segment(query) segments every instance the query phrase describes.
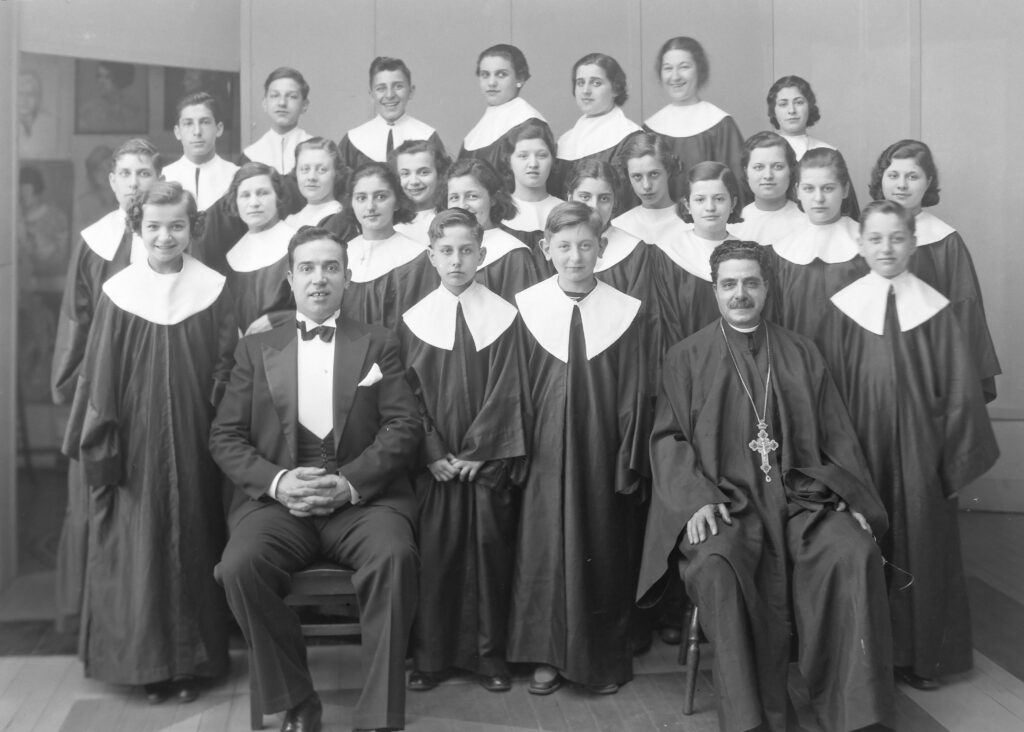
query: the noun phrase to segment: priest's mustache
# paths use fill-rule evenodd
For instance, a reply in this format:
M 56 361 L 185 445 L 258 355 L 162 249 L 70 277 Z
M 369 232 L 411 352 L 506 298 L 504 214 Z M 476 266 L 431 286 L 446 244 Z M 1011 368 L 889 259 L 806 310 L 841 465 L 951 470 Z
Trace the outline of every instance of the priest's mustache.
M 743 297 L 734 298 L 728 302 L 728 309 L 748 309 L 754 307 L 753 301 L 748 297 Z

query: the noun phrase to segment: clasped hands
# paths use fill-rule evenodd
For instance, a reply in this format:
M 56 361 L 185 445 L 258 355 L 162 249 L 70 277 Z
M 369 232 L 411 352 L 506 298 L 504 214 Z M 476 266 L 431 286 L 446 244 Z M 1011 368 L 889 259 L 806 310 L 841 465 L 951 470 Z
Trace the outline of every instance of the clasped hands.
M 445 457 L 430 463 L 426 466 L 436 481 L 443 482 L 458 479 L 465 482 L 472 482 L 476 477 L 485 461 L 473 461 L 461 459 L 450 453 Z
M 686 524 L 687 537 L 690 544 L 698 544 L 706 540 L 709 535 L 718 535 L 718 525 L 716 519 L 716 515 L 727 525 L 732 525 L 732 519 L 726 503 L 708 504 L 697 510 Z M 849 509 L 851 515 L 862 529 L 871 533 L 870 527 L 862 513 L 855 510 Z M 844 512 L 848 510 L 848 506 L 845 501 L 840 500 L 835 507 L 836 512 Z
M 276 488 L 276 500 L 286 507 L 292 515 L 299 517 L 320 516 L 329 515 L 342 506 L 351 502 L 352 494 L 349 481 L 340 475 L 329 473 L 323 468 L 301 467 L 287 471 L 281 478 Z

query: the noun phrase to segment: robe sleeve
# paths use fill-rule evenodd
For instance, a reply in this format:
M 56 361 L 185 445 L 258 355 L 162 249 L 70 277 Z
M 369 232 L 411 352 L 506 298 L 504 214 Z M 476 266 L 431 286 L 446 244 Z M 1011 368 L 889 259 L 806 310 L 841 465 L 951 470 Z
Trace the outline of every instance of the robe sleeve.
M 638 490 L 642 478 L 648 477 L 651 473 L 648 452 L 651 419 L 649 409 L 651 402 L 647 387 L 648 381 L 648 365 L 641 338 L 642 319 L 639 313 L 625 335 L 619 349 L 618 386 L 618 415 L 620 440 L 617 464 L 616 493 L 631 494 Z
M 91 324 L 98 280 L 101 276 L 101 262 L 84 241 L 79 240 L 65 285 L 59 316 L 51 374 L 51 390 L 55 404 L 69 404 L 73 399 L 82 360 L 84 356 L 89 328 Z
M 234 363 L 234 353 L 238 340 L 238 328 L 231 297 L 231 290 L 225 283 L 225 287 L 218 299 L 214 309 L 217 325 L 217 347 L 218 351 L 213 374 L 213 381 L 210 400 L 215 411 L 216 410 L 226 390 Z
M 424 433 L 424 439 L 421 445 L 419 465 L 428 465 L 447 456 L 450 452 L 436 429 L 433 418 L 430 414 L 424 398 L 422 384 L 418 372 L 414 366 L 410 365 L 406 370 L 406 378 L 416 400 L 417 407 Z M 403 321 L 398 324 L 397 332 L 400 345 L 401 359 L 404 364 L 413 364 L 415 350 L 420 346 L 418 340 Z
M 716 136 L 715 145 L 716 160 L 728 166 L 736 176 L 738 180 L 744 180 L 745 178 L 741 162 L 744 149 L 744 139 L 735 121 L 731 116 L 727 116 L 716 126 L 715 131 Z

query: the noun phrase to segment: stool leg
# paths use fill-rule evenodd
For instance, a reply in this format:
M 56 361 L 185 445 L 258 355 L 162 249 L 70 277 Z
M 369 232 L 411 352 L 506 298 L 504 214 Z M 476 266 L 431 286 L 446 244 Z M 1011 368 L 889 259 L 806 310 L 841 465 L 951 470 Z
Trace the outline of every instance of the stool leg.
M 250 714 L 252 730 L 262 730 L 264 720 L 262 711 L 261 696 L 256 675 L 252 666 L 252 655 L 250 652 L 249 659 Z
M 691 715 L 693 711 L 693 705 L 700 659 L 700 630 L 698 608 L 694 603 L 688 621 L 685 626 L 687 630 L 686 647 L 686 693 L 683 711 L 684 715 Z

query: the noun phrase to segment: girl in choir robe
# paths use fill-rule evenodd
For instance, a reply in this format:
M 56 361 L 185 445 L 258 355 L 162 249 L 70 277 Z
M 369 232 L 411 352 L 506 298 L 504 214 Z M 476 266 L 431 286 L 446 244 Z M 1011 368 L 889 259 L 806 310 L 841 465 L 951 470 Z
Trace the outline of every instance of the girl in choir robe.
M 482 117 L 464 138 L 458 158 L 474 157 L 486 160 L 493 166 L 499 167 L 500 148 L 503 137 L 514 127 L 526 121 L 546 122 L 543 116 L 531 105 L 520 97 L 522 87 L 531 76 L 526 58 L 520 49 L 510 44 L 498 44 L 484 50 L 478 57 L 476 71 L 479 85 L 487 106 Z
M 349 172 L 343 165 L 337 145 L 331 140 L 321 137 L 313 137 L 298 144 L 296 148 L 296 162 L 295 173 L 299 191 L 304 201 L 303 207 L 284 219 L 286 224 L 296 231 L 303 226 L 326 226 L 330 217 L 340 218 L 343 208 L 341 201 L 345 199 L 345 186 Z
M 410 223 L 415 215 L 414 205 L 404 192 L 395 173 L 386 164 L 370 163 L 355 170 L 350 183 L 350 200 L 349 215 L 360 233 L 348 242 L 348 262 L 352 277 L 342 300 L 342 314 L 359 321 L 392 329 L 397 328 L 402 314 L 438 286 L 438 278 L 423 245 L 396 231 L 395 223 Z
M 442 147 L 429 140 L 408 140 L 400 145 L 394 152 L 388 162 L 393 171 L 397 174 L 403 190 L 416 207 L 415 219 L 409 223 L 396 224 L 396 230 L 424 245 L 429 246 L 428 230 L 437 210 L 442 208 L 444 192 L 442 185 L 452 161 Z
M 610 694 L 632 678 L 632 653 L 629 634 L 633 586 L 632 556 L 621 540 L 632 532 L 641 505 L 637 488 L 647 471 L 648 397 L 645 393 L 646 367 L 641 341 L 640 301 L 598 280 L 593 273 L 603 247 L 601 216 L 582 203 L 559 204 L 549 217 L 543 245 L 558 274 L 520 293 L 516 299 L 526 331 L 526 355 L 534 413 L 529 472 L 523 492 L 514 573 L 508 651 L 509 661 L 537 664 L 528 691 L 542 695 L 555 691 L 565 678 L 595 693 Z
M 762 247 L 774 244 L 800 226 L 806 221 L 806 217 L 794 200 L 793 186 L 796 176 L 797 161 L 793 150 L 780 135 L 769 131 L 761 131 L 750 137 L 746 142 L 742 160 L 745 176 L 741 181 L 747 194 L 747 200 L 752 200 L 742 210 L 742 222 L 733 226 L 738 239 L 758 242 Z
M 68 452 L 84 466 L 89 498 L 89 543 L 79 649 L 86 677 L 118 684 L 144 685 L 149 703 L 157 703 L 172 695 L 184 703 L 198 696 L 198 678 L 222 677 L 227 671 L 227 607 L 212 573 L 226 541 L 219 473 L 207 448 L 209 425 L 230 373 L 237 335 L 226 278 L 186 254 L 198 216 L 194 199 L 176 183 L 158 183 L 146 192 L 130 211 L 132 226 L 142 237 L 147 255 L 104 282 L 80 375 L 72 413 L 82 417 L 80 439 Z
M 136 138 L 125 142 L 113 153 L 108 177 L 118 208 L 81 231 L 79 244 L 74 249 L 66 280 L 59 317 L 51 373 L 51 391 L 54 402 L 59 405 L 74 403 L 80 371 L 102 286 L 110 277 L 144 256 L 144 245 L 128 224 L 127 213 L 136 197 L 144 193 L 157 181 L 161 171 L 160 157 L 155 146 L 146 139 Z M 56 611 L 59 619 L 77 616 L 81 609 L 88 531 L 88 495 L 85 489 L 82 465 L 71 459 L 68 466 L 68 501 L 58 547 L 56 566 Z M 70 419 L 65 429 L 64 444 L 78 444 L 80 426 Z
M 890 563 L 887 570 L 897 679 L 919 689 L 936 689 L 939 677 L 966 671 L 972 667 L 971 625 L 958 528 L 957 493 L 992 467 L 999 453 L 986 408 L 973 353 L 973 336 L 965 331 L 950 299 L 911 272 L 909 265 L 915 255 L 914 212 L 886 199 L 868 204 L 861 219 L 859 251 L 872 270 L 832 296 L 816 338 L 846 404 L 889 517 L 890 531 L 880 538 L 882 553 Z
M 577 61 L 573 67 L 571 79 L 574 99 L 582 114 L 573 127 L 563 134 L 557 141 L 558 157 L 549 181 L 549 189 L 555 196 L 567 196 L 566 183 L 577 163 L 594 160 L 610 163 L 615 162 L 626 139 L 633 133 L 642 130 L 640 126 L 626 117 L 621 107 L 628 99 L 626 74 L 614 58 L 602 53 L 590 53 Z M 616 191 L 617 213 L 625 209 L 632 196 L 628 190 Z
M 234 316 L 239 331 L 242 335 L 268 330 L 294 308 L 294 301 L 286 277 L 289 267 L 287 254 L 288 244 L 295 230 L 279 218 L 279 207 L 285 195 L 282 177 L 275 169 L 261 163 L 245 163 L 237 172 L 227 195 L 232 203 L 232 213 L 246 225 L 248 231 L 225 255 L 227 283 L 234 296 Z
M 516 294 L 553 273 L 546 266 L 542 269 L 529 247 L 498 224 L 516 215 L 516 206 L 497 171 L 487 162 L 479 159 L 468 158 L 454 162 L 448 173 L 446 196 L 448 206 L 464 208 L 474 214 L 484 229 L 483 240 L 486 255 L 476 272 L 476 280 L 509 302 L 514 303 Z
M 627 181 L 640 203 L 612 220 L 612 224 L 649 244 L 656 244 L 660 241 L 670 242 L 680 237 L 682 232 L 691 227 L 680 218 L 676 204 L 676 190 L 682 187 L 682 181 L 678 178 L 679 164 L 666 139 L 652 132 L 638 132 L 628 138 L 619 158 L 620 172 Z
M 441 211 L 431 224 L 429 256 L 441 279 L 441 286 L 403 314 L 399 335 L 409 380 L 421 404 L 426 437 L 416 482 L 419 509 L 417 527 L 421 571 L 419 606 L 412 639 L 414 664 L 407 686 L 414 690 L 429 690 L 439 682 L 441 674 L 455 668 L 477 674 L 480 685 L 494 693 L 512 688 L 505 652 L 520 491 L 525 471 L 531 407 L 516 308 L 474 280 L 475 269 L 487 255 L 481 244 L 484 230 L 474 215 L 462 208 Z
M 813 339 L 826 308 L 828 298 L 867 272 L 866 266 L 857 249 L 857 224 L 848 216 L 850 180 L 845 160 L 838 151 L 827 148 L 818 148 L 808 152 L 798 165 L 795 183 L 799 205 L 807 216 L 807 222 L 771 246 L 775 256 L 773 263 L 777 284 L 773 315 L 776 323 Z
M 880 156 L 873 170 L 869 191 L 873 200 L 887 199 L 901 204 L 916 217 L 916 249 L 910 263 L 910 271 L 948 298 L 964 329 L 972 338 L 971 352 L 975 355 L 977 373 L 981 379 L 986 402 L 996 398 L 995 377 L 1001 370 L 985 315 L 982 292 L 971 256 L 959 232 L 931 213 L 922 209 L 939 204 L 939 183 L 938 172 L 930 149 L 925 143 L 914 140 L 901 140 L 889 146 Z
M 674 37 L 664 43 L 658 53 L 655 68 L 669 103 L 644 122 L 644 128 L 667 137 L 682 167 L 681 172 L 702 161 L 717 161 L 727 165 L 738 180 L 742 175 L 741 159 L 743 147 L 743 138 L 733 118 L 715 105 L 700 99 L 700 90 L 709 79 L 709 66 L 707 57 L 701 44 L 691 37 Z

